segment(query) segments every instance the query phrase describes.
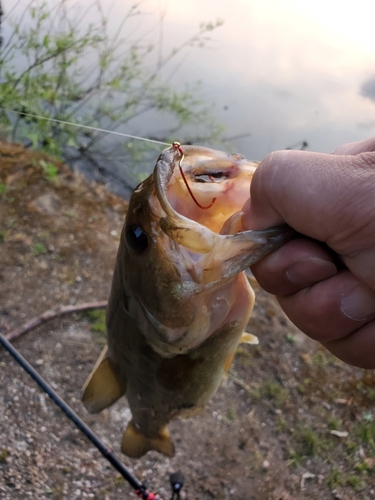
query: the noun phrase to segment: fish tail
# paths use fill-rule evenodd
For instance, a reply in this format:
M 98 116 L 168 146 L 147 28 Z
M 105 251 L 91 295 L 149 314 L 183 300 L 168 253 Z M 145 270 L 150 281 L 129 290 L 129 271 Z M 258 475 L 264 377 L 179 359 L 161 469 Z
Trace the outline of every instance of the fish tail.
M 131 421 L 124 433 L 121 446 L 121 451 L 130 458 L 140 458 L 148 452 L 148 451 L 153 450 L 157 451 L 169 457 L 173 457 L 175 452 L 174 447 L 169 431 L 166 426 L 161 430 L 156 438 L 149 438 L 136 429 L 134 424 Z

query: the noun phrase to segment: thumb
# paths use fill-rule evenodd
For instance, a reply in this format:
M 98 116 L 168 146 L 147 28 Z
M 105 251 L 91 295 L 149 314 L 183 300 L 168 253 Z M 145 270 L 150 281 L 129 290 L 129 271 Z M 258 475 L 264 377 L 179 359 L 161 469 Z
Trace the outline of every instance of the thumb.
M 270 226 L 286 223 L 302 234 L 326 243 L 338 253 L 345 254 L 348 250 L 348 237 L 362 229 L 367 222 L 373 224 L 371 215 L 375 208 L 375 198 L 370 187 L 375 185 L 375 153 L 364 153 L 357 155 L 344 155 L 326 154 L 302 151 L 278 151 L 267 156 L 259 165 L 252 179 L 250 204 L 244 208 L 243 224 L 245 229 L 263 229 Z

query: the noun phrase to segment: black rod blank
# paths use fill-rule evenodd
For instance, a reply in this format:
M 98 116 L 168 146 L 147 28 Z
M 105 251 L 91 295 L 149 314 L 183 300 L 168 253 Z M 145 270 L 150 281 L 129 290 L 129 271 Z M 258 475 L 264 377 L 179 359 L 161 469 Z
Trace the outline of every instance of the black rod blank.
M 145 500 L 161 500 L 159 496 L 147 490 L 146 486 L 137 480 L 137 479 L 123 464 L 117 457 L 83 421 L 72 409 L 51 387 L 28 362 L 6 338 L 0 332 L 0 342 L 3 346 L 22 367 L 37 383 L 74 423 L 86 436 L 133 488 L 138 496 Z

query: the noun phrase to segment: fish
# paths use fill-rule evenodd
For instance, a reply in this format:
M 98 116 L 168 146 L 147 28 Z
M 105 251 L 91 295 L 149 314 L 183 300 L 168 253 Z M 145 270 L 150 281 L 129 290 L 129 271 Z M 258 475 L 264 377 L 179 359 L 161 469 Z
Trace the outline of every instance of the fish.
M 242 208 L 249 198 L 251 179 L 258 165 L 237 154 L 230 154 L 204 147 L 174 143 L 160 154 L 152 174 L 137 186 L 131 196 L 120 241 L 106 315 L 107 343 L 82 389 L 82 401 L 88 412 L 97 413 L 110 406 L 123 396 L 127 398 L 132 417 L 123 434 L 121 445 L 122 453 L 133 458 L 140 458 L 152 449 L 171 458 L 176 451 L 168 427 L 169 422 L 178 417 L 185 418 L 200 414 L 216 392 L 230 367 L 239 342 L 257 343 L 257 338 L 245 330 L 254 306 L 254 293 L 244 272 L 251 265 L 278 248 L 292 237 L 293 232 L 287 225 L 259 231 L 245 231 L 242 226 Z

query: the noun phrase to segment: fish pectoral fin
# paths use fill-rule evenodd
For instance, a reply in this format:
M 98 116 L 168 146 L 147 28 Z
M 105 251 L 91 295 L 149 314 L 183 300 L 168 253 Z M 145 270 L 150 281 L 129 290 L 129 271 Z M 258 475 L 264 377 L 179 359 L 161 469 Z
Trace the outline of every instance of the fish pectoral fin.
M 240 343 L 244 343 L 254 345 L 258 345 L 259 343 L 259 338 L 254 335 L 250 333 L 246 332 L 244 332 L 241 337 L 240 342 Z
M 124 383 L 120 384 L 120 383 L 111 366 L 110 359 L 106 357 L 107 351 L 107 346 L 106 346 L 99 357 L 91 373 L 85 383 L 82 389 L 82 401 L 86 408 L 91 413 L 97 413 L 111 405 L 125 394 L 126 387 Z
M 166 426 L 161 430 L 156 438 L 151 438 L 144 436 L 141 432 L 137 430 L 132 422 L 130 422 L 127 427 L 123 435 L 121 447 L 122 452 L 129 457 L 134 458 L 140 458 L 150 450 L 154 450 L 169 457 L 173 457 L 175 452 L 173 443 L 169 431 Z

